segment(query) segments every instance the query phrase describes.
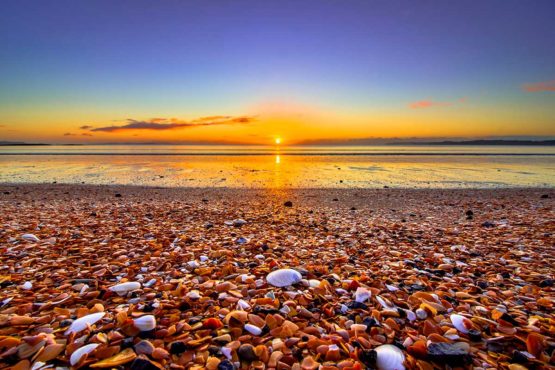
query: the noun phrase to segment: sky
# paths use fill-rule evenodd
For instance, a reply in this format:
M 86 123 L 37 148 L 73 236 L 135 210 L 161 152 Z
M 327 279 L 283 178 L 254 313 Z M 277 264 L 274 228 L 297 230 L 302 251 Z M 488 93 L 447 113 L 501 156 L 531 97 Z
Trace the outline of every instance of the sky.
M 393 138 L 551 137 L 555 136 L 555 0 L 418 1 L 373 0 L 263 1 L 184 1 L 125 1 L 5 0 L 0 3 L 0 140 L 59 143 L 190 142 L 269 144 L 279 137 L 285 145 L 325 139 Z

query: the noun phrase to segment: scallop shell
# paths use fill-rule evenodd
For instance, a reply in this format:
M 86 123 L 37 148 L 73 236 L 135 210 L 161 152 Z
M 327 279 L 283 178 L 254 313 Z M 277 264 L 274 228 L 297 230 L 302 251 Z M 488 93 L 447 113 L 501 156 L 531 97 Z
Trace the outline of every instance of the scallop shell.
M 118 294 L 119 295 L 124 295 L 131 291 L 137 290 L 141 288 L 141 284 L 138 282 L 124 282 L 126 283 L 121 283 L 113 286 L 108 289 Z
M 70 357 L 70 362 L 71 366 L 73 366 L 77 364 L 82 358 L 84 356 L 90 353 L 96 349 L 99 345 L 100 344 L 94 343 L 93 344 L 89 344 L 79 348 L 72 353 Z
M 153 330 L 156 326 L 156 320 L 154 316 L 152 315 L 146 315 L 140 317 L 136 319 L 134 319 L 134 326 L 140 330 L 141 331 L 148 331 Z
M 374 349 L 376 353 L 376 365 L 379 370 L 403 370 L 406 368 L 404 366 L 405 356 L 402 350 L 397 347 L 393 345 L 385 344 L 387 345 L 382 345 Z
M 472 328 L 472 322 L 468 319 L 461 315 L 455 314 L 451 314 L 450 319 L 453 325 L 456 329 L 462 333 L 466 334 L 468 333 L 470 328 Z
M 24 234 L 20 237 L 23 239 L 27 241 L 34 242 L 38 242 L 41 240 L 38 237 L 33 234 Z
M 94 324 L 100 320 L 105 316 L 105 312 L 100 312 L 98 313 L 90 314 L 82 317 L 74 321 L 69 328 L 65 333 L 66 336 L 72 333 L 77 333 L 85 329 L 90 325 Z
M 278 287 L 284 287 L 292 285 L 297 283 L 301 281 L 302 277 L 300 273 L 292 269 L 281 269 L 272 272 L 268 274 L 266 278 L 267 282 L 273 286 Z

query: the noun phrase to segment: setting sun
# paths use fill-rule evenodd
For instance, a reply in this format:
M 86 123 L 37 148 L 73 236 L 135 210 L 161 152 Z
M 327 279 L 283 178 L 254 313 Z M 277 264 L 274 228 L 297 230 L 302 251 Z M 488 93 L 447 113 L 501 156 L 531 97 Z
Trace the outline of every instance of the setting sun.
M 275 143 L 276 145 L 280 145 L 282 140 L 280 139 L 282 138 L 279 137 L 275 138 Z

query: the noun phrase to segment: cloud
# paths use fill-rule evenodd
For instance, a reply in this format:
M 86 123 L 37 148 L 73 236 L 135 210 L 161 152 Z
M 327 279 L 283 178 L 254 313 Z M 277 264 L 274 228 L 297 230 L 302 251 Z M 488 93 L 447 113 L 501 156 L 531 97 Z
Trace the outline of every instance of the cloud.
M 435 102 L 431 100 L 420 100 L 422 101 L 417 101 L 409 104 L 409 107 L 412 109 L 428 108 L 432 107 L 441 106 L 448 106 L 452 104 L 453 103 L 447 102 Z
M 527 92 L 555 92 L 555 80 L 550 80 L 552 81 L 547 81 L 535 83 L 524 84 L 522 85 L 522 89 Z
M 80 126 L 79 129 L 84 130 L 88 130 L 93 128 L 93 126 L 87 125 L 82 125 L 84 126 Z
M 89 133 L 83 133 L 80 135 L 85 136 L 92 137 L 93 135 Z
M 450 105 L 461 104 L 467 102 L 467 98 L 463 97 L 454 102 L 442 102 L 434 101 L 430 99 L 422 100 L 410 103 L 408 104 L 409 108 L 414 109 L 419 109 L 426 108 L 452 106 Z
M 253 122 L 256 117 L 244 116 L 233 117 L 231 116 L 212 116 L 208 117 L 202 117 L 190 121 L 186 121 L 175 118 L 155 118 L 148 120 L 144 120 L 126 119 L 126 124 L 101 127 L 90 129 L 91 132 L 118 132 L 130 130 L 153 130 L 157 131 L 181 129 L 207 126 L 233 124 L 243 124 Z
M 62 135 L 64 136 L 76 136 L 76 134 L 71 133 L 67 132 Z

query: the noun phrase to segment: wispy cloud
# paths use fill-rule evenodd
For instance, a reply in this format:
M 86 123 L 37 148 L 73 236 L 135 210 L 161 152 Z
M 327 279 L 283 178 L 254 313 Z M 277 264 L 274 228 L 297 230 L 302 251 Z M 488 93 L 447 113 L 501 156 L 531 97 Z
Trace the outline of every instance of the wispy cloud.
M 450 106 L 459 103 L 464 103 L 468 100 L 467 99 L 466 97 L 463 97 L 454 102 L 440 102 L 429 99 L 417 101 L 415 102 L 409 103 L 409 108 L 414 109 L 430 108 L 435 107 L 439 107 Z
M 67 132 L 62 135 L 64 136 L 75 136 L 77 135 L 69 132 Z
M 208 126 L 234 124 L 243 124 L 253 122 L 256 117 L 246 116 L 239 116 L 235 117 L 231 116 L 212 116 L 210 117 L 203 117 L 188 121 L 182 120 L 175 118 L 153 118 L 149 120 L 143 120 L 127 119 L 123 125 L 115 125 L 95 128 L 91 128 L 90 131 L 95 132 L 117 132 L 131 130 L 172 130 Z
M 80 135 L 85 136 L 92 137 L 93 135 L 89 133 L 83 133 Z
M 555 92 L 555 80 L 550 80 L 552 81 L 548 81 L 535 83 L 522 84 L 522 89 L 527 92 Z
M 93 126 L 89 125 L 82 125 L 84 126 L 80 126 L 79 129 L 84 130 L 88 130 L 93 128 Z

